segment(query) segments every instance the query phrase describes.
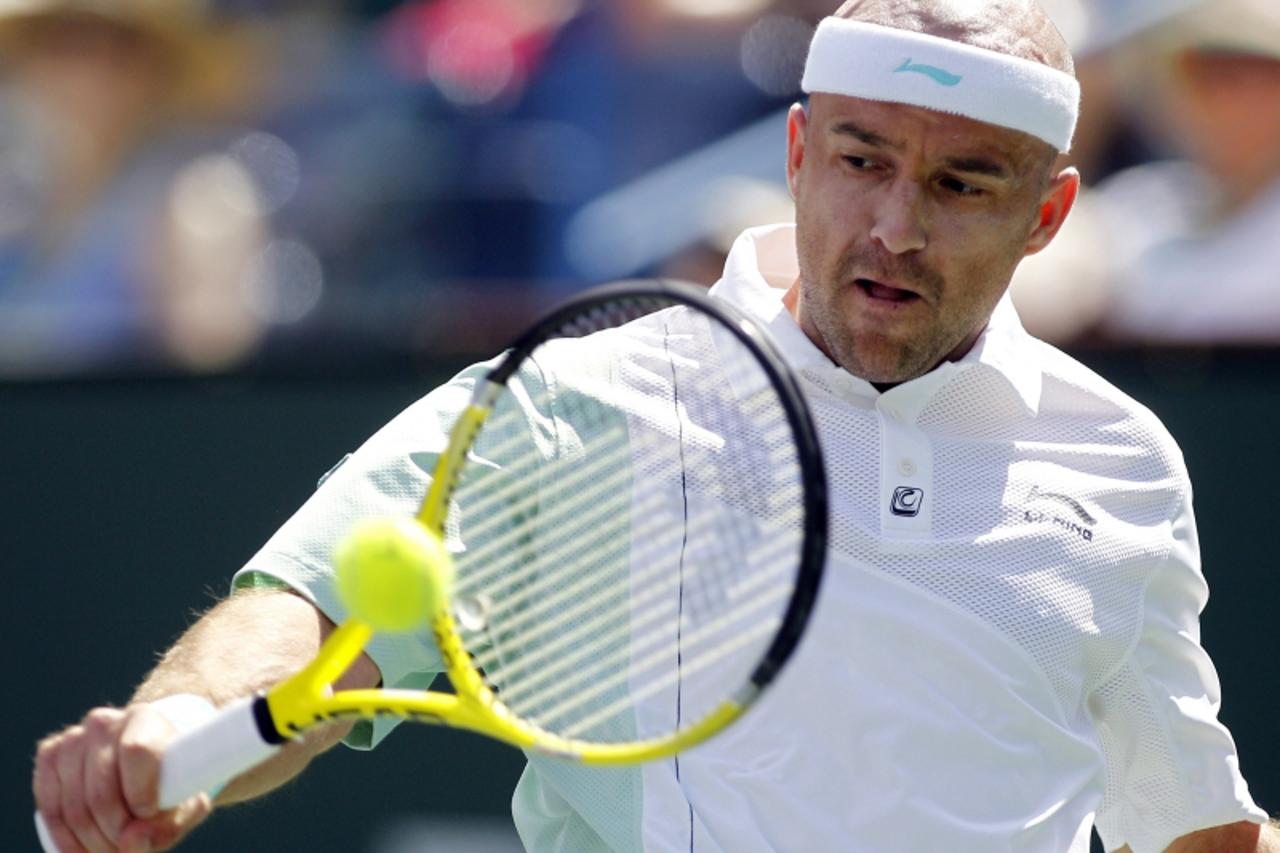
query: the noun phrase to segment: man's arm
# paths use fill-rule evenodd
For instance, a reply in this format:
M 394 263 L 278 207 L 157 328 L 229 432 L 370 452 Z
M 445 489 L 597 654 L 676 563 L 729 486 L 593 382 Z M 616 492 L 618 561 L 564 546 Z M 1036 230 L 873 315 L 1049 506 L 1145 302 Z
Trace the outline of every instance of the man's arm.
M 214 806 L 206 795 L 196 796 L 169 812 L 157 812 L 159 757 L 176 732 L 167 720 L 147 703 L 176 693 L 197 693 L 217 706 L 272 686 L 307 664 L 335 626 L 306 600 L 285 591 L 257 591 L 233 595 L 210 610 L 167 652 L 125 709 L 99 708 L 89 712 L 82 722 L 43 739 L 37 751 L 33 787 L 37 805 L 62 853 L 168 849 L 208 816 Z M 314 730 L 288 745 L 269 761 L 235 780 L 218 795 L 217 803 L 225 804 L 252 798 L 274 789 L 298 774 L 316 755 L 339 742 L 351 727 L 341 723 Z M 362 655 L 338 683 L 341 688 L 374 687 L 381 677 L 372 661 Z
M 1272 820 L 1264 825 L 1244 821 L 1206 829 L 1189 834 L 1178 839 L 1166 849 L 1166 853 L 1280 853 L 1280 822 Z M 1114 853 L 1133 853 L 1127 845 Z

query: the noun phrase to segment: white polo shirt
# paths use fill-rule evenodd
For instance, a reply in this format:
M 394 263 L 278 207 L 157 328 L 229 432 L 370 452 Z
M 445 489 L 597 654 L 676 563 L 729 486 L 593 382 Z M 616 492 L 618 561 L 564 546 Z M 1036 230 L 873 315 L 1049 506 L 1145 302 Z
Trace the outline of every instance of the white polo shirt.
M 777 683 L 737 726 L 679 758 L 628 769 L 594 769 L 532 757 L 512 800 L 517 829 L 530 850 L 721 851 L 1087 851 L 1094 820 L 1107 847 L 1155 853 L 1188 831 L 1229 822 L 1267 819 L 1250 799 L 1229 734 L 1217 720 L 1217 675 L 1199 642 L 1198 615 L 1206 601 L 1186 473 L 1178 448 L 1153 415 L 1078 363 L 1026 334 L 1006 299 L 969 355 L 883 393 L 834 365 L 806 338 L 780 302 L 797 273 L 792 226 L 750 230 L 739 239 L 713 292 L 760 318 L 800 376 L 818 422 L 829 471 L 832 519 L 829 567 L 809 632 Z M 420 401 L 372 438 L 242 571 L 271 575 L 300 590 L 334 618 L 340 618 L 327 564 L 333 538 L 354 511 L 409 511 L 477 372 L 472 370 Z M 423 686 L 439 667 L 438 656 L 423 637 L 379 637 L 369 651 L 389 686 Z

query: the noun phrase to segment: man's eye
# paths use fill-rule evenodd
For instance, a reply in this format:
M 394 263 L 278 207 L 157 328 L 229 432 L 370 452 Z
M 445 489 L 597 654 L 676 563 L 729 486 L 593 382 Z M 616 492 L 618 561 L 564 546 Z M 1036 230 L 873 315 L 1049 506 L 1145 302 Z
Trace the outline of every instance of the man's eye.
M 843 158 L 850 166 L 856 170 L 865 170 L 870 169 L 873 165 L 871 161 L 866 158 L 852 155 L 848 155 Z
M 958 179 L 949 177 L 941 179 L 940 183 L 943 188 L 958 195 L 967 196 L 977 196 L 982 194 L 983 190 Z

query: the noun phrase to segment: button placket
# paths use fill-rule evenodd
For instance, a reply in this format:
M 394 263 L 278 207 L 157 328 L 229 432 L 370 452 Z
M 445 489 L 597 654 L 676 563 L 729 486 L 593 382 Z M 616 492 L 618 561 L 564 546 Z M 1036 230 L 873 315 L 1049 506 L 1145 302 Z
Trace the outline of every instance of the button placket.
M 887 538 L 910 539 L 924 539 L 932 535 L 932 508 L 934 500 L 932 476 L 932 446 L 925 433 L 913 424 L 904 422 L 897 416 L 900 408 L 877 403 L 881 429 L 880 512 L 882 534 Z

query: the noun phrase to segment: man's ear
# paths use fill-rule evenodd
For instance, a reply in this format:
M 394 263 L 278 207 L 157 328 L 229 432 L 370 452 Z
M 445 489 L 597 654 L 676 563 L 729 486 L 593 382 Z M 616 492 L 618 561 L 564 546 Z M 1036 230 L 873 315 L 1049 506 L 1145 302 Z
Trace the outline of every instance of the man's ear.
M 808 115 L 805 108 L 802 104 L 797 103 L 792 105 L 789 112 L 787 126 L 787 180 L 792 199 L 796 197 L 798 172 L 803 162 L 805 150 L 805 138 Z
M 1028 256 L 1038 253 L 1048 246 L 1063 226 L 1079 195 L 1081 184 L 1079 172 L 1073 167 L 1069 167 L 1058 174 L 1042 195 L 1038 220 L 1028 239 L 1024 256 Z

